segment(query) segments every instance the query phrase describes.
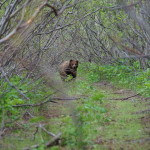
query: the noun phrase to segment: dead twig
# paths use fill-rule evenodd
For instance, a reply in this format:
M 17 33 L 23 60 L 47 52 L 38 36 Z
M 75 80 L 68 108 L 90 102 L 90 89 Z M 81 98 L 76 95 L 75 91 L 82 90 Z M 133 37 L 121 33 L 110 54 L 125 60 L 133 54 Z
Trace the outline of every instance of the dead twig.
M 81 97 L 77 98 L 63 98 L 55 97 L 51 99 L 54 100 L 76 100 L 81 99 Z
M 134 97 L 138 96 L 140 93 L 127 97 L 123 98 L 118 98 L 108 99 L 111 100 L 123 100 L 121 101 L 127 100 Z
M 34 104 L 24 104 L 16 105 L 12 105 L 12 107 L 33 107 L 40 106 L 46 103 L 51 102 L 56 103 L 58 102 L 52 100 L 77 100 L 81 98 L 62 98 L 54 97 L 56 98 L 52 98 L 48 100 L 44 101 L 40 103 Z
M 0 132 L 0 139 L 2 139 L 2 137 L 7 129 L 5 128 L 3 129 L 1 129 Z
M 146 110 L 140 111 L 135 114 L 138 114 L 146 113 L 150 112 L 150 109 L 148 109 Z
M 38 132 L 39 127 L 37 125 L 36 130 L 33 135 L 33 140 L 35 140 L 35 136 Z
M 150 138 L 144 138 L 142 139 L 132 140 L 128 140 L 125 142 L 132 143 L 142 143 L 149 142 L 150 140 Z
M 61 133 L 58 133 L 52 140 L 44 144 L 45 149 L 46 147 L 50 147 L 57 144 L 57 143 L 60 139 Z M 38 144 L 34 145 L 30 147 L 25 148 L 22 150 L 29 150 L 34 148 L 38 148 L 40 145 L 41 144 Z
M 31 19 L 28 19 L 24 24 L 23 21 L 25 14 L 25 10 L 27 6 L 28 2 L 28 1 L 22 6 L 23 10 L 22 8 L 23 12 L 22 10 L 22 15 L 21 19 L 17 25 L 9 34 L 4 37 L 5 38 L 0 39 L 0 43 L 2 43 L 8 40 L 18 32 L 18 30 L 22 29 L 23 28 L 28 27 L 35 19 L 39 13 L 44 7 L 48 7 L 52 9 L 56 16 L 58 15 L 57 12 L 56 8 L 47 3 L 48 1 L 49 0 L 45 0 L 35 11 L 30 18 Z M 17 12 L 19 11 L 18 9 Z M 12 15 L 14 15 L 13 13 Z
M 53 99 L 50 99 L 45 101 L 44 101 L 40 103 L 34 104 L 24 104 L 16 105 L 12 105 L 12 107 L 33 107 L 40 106 L 46 103 L 50 102 L 57 103 L 57 102 L 51 100 Z
M 34 135 L 33 140 L 35 140 L 35 135 L 38 133 L 39 129 L 40 128 L 49 135 L 53 137 L 54 137 L 58 136 L 53 133 L 48 131 L 44 128 L 42 124 L 39 124 L 36 128 L 36 130 L 33 135 Z
M 47 131 L 44 127 L 40 125 L 39 127 L 49 135 L 53 137 L 56 137 L 56 135 L 51 132 Z

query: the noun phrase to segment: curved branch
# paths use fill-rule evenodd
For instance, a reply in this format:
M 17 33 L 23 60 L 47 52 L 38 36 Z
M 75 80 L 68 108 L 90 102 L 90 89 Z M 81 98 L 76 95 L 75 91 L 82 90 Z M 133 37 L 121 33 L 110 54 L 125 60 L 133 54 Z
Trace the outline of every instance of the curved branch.
M 24 17 L 25 13 L 25 9 L 27 5 L 29 0 L 28 0 L 24 6 L 23 8 L 24 8 L 22 12 L 22 16 L 20 21 L 14 30 L 11 32 L 5 37 L 0 40 L 0 44 L 3 43 L 8 40 L 17 33 L 17 31 L 21 29 L 29 26 L 34 20 L 42 9 L 46 6 L 51 8 L 55 14 L 57 17 L 57 14 L 58 16 L 57 11 L 55 7 L 48 4 L 47 1 L 49 0 L 45 0 L 43 4 L 38 7 L 33 14 L 30 19 L 29 19 L 24 23 L 22 24 Z

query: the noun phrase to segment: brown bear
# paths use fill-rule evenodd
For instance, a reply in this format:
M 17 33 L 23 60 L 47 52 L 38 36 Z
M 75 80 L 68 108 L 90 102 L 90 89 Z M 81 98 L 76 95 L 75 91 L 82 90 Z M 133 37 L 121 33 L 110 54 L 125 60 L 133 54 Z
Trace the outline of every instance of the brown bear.
M 69 60 L 71 61 L 66 61 L 61 64 L 59 70 L 60 75 L 63 81 L 67 81 L 66 80 L 70 75 L 71 77 L 71 79 L 76 78 L 78 65 L 78 61 L 76 60 Z

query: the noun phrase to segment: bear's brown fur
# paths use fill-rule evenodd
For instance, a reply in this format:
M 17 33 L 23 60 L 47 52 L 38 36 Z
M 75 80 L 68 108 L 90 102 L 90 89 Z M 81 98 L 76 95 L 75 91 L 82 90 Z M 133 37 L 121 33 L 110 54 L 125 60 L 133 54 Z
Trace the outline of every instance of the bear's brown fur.
M 77 75 L 78 61 L 76 60 L 69 60 L 71 61 L 66 61 L 61 64 L 59 70 L 60 75 L 63 81 L 64 80 L 65 81 L 66 80 L 68 76 L 72 76 L 72 80 L 74 77 L 75 79 Z

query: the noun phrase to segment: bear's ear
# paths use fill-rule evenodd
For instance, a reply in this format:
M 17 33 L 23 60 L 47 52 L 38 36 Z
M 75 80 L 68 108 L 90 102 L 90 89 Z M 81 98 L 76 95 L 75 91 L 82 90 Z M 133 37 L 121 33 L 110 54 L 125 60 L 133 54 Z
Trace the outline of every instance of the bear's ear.
M 72 60 L 71 58 L 70 62 L 74 61 Z
M 77 64 L 79 63 L 78 59 L 77 62 L 76 60 Z

